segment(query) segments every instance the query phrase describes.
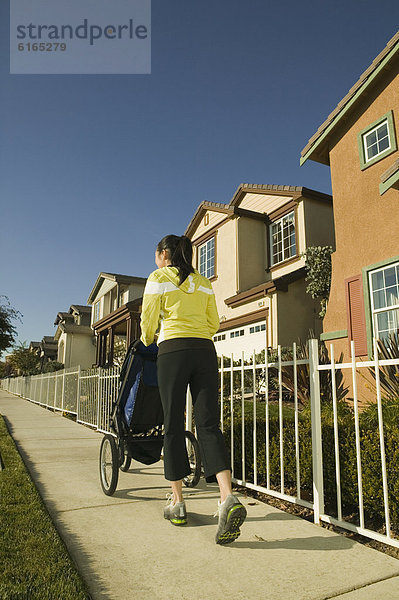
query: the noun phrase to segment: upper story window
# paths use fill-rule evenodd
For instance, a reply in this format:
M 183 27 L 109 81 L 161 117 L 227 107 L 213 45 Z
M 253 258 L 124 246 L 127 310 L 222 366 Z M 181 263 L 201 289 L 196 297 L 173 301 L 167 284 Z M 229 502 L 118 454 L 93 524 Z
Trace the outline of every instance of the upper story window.
M 99 301 L 95 303 L 94 308 L 94 322 L 98 321 L 100 318 L 100 301 Z
M 392 112 L 392 111 L 382 116 L 381 118 L 364 129 L 358 135 L 358 142 L 361 166 L 362 170 L 375 163 L 396 150 L 396 143 Z
M 211 237 L 208 241 L 198 247 L 198 259 L 199 269 L 200 274 L 208 278 L 212 278 L 215 274 L 215 237 Z
M 293 211 L 271 224 L 271 247 L 272 265 L 274 265 L 290 258 L 296 255 L 296 243 L 295 220 L 295 213 Z
M 122 288 L 120 289 L 119 300 L 119 306 L 122 306 L 128 302 L 128 291 L 126 288 Z
M 388 338 L 391 333 L 398 332 L 399 328 L 399 263 L 387 267 L 376 270 L 369 273 L 370 291 L 372 312 L 373 324 L 373 335 L 378 339 Z
M 382 124 L 373 129 L 368 133 L 364 134 L 363 139 L 366 162 L 383 153 L 385 150 L 390 148 L 390 139 L 389 135 L 388 124 L 386 119 Z

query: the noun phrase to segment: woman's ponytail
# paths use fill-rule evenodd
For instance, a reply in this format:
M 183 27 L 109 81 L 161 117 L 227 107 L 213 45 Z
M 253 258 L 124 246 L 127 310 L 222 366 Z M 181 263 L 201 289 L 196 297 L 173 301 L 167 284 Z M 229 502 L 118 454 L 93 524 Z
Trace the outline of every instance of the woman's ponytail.
M 193 250 L 191 240 L 186 236 L 167 235 L 161 240 L 157 246 L 158 253 L 161 253 L 164 249 L 168 251 L 172 266 L 178 267 L 179 281 L 180 286 L 185 280 L 189 274 L 195 272 L 192 263 Z

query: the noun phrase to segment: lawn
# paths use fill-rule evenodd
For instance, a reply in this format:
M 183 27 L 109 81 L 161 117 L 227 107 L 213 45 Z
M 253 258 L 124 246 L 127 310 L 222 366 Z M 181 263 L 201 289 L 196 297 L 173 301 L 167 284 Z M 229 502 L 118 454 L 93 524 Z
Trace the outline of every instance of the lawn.
M 55 527 L 40 496 L 31 479 L 3 419 L 0 414 L 0 450 L 5 469 L 0 470 L 0 568 L 1 572 L 0 585 L 0 600 L 89 600 L 90 596 Z

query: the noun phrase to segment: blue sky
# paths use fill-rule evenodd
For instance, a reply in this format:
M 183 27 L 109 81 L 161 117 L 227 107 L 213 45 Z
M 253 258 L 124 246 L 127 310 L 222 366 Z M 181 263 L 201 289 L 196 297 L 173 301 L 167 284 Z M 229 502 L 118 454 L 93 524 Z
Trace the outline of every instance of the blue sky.
M 399 19 L 399 5 L 391 0 L 347 2 L 342 0 L 267 2 L 260 0 L 222 0 L 193 3 L 186 0 L 152 1 L 152 73 L 148 75 L 9 75 L 9 8 L 6 1 L 0 4 L 0 187 L 1 191 L 0 290 L 23 315 L 23 323 L 16 322 L 19 341 L 39 340 L 55 333 L 54 321 L 58 311 L 66 311 L 71 304 L 85 304 L 100 271 L 146 276 L 155 268 L 153 261 L 155 244 L 167 233 L 182 234 L 201 201 L 229 202 L 240 182 L 297 185 L 331 193 L 329 168 L 312 162 L 299 166 L 300 152 L 314 132 L 395 33 Z

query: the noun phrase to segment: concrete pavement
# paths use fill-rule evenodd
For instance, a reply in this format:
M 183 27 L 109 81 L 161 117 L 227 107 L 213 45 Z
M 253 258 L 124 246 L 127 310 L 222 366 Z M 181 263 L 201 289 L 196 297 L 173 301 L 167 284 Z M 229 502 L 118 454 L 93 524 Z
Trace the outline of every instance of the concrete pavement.
M 207 484 L 202 480 L 197 488 L 185 490 L 189 522 L 187 527 L 175 527 L 163 519 L 162 510 L 169 487 L 163 478 L 162 462 L 148 467 L 135 462 L 128 473 L 120 473 L 118 487 L 113 497 L 104 496 L 100 486 L 98 463 L 102 435 L 46 409 L 0 390 L 0 412 L 5 418 L 14 439 L 53 519 L 91 593 L 94 600 L 221 600 L 225 598 L 263 600 L 323 600 L 334 598 L 341 600 L 399 600 L 399 561 L 344 537 L 250 498 L 241 498 L 248 512 L 240 538 L 229 546 L 217 546 L 214 541 L 217 519 L 212 516 L 217 507 L 218 490 L 216 484 Z

